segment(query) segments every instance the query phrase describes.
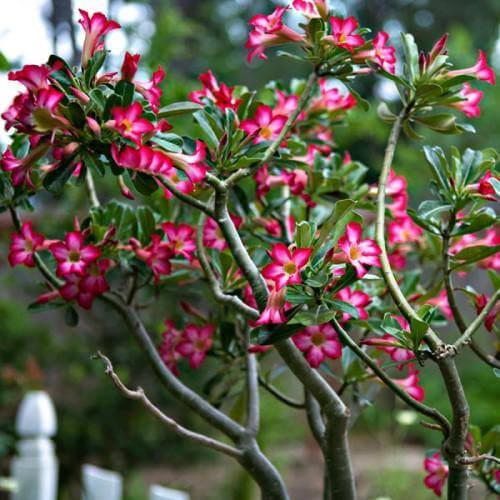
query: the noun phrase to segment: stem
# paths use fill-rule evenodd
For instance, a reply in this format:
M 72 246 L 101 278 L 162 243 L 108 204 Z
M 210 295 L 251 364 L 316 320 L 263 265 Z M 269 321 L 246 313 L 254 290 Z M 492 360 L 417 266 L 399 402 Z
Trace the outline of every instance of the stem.
M 369 356 L 354 342 L 346 331 L 341 326 L 336 319 L 332 319 L 331 323 L 341 339 L 343 343 L 349 347 L 379 378 L 385 385 L 389 388 L 402 400 L 418 412 L 431 418 L 436 421 L 445 435 L 449 434 L 451 429 L 450 424 L 444 415 L 443 415 L 436 409 L 428 406 L 415 400 L 392 380 L 377 364 L 373 359 Z
M 301 112 L 303 111 L 311 96 L 313 91 L 317 76 L 315 72 L 312 72 L 309 76 L 304 89 L 300 97 L 297 107 L 289 117 L 277 138 L 273 142 L 268 148 L 260 161 L 249 167 L 240 169 L 228 177 L 225 182 L 225 186 L 229 187 L 235 184 L 243 178 L 251 174 L 253 168 L 268 163 L 272 158 L 285 138 L 292 128 Z
M 280 391 L 274 386 L 268 383 L 260 376 L 259 377 L 258 381 L 261 386 L 278 400 L 288 406 L 297 409 L 305 409 L 305 403 L 294 400 L 284 394 Z
M 165 414 L 149 400 L 143 389 L 139 387 L 134 391 L 126 387 L 114 370 L 110 359 L 99 351 L 92 357 L 95 359 L 99 358 L 105 363 L 105 372 L 111 379 L 119 391 L 126 397 L 130 399 L 140 401 L 147 410 L 158 419 L 172 431 L 197 443 L 223 453 L 234 458 L 238 458 L 242 455 L 238 449 L 219 441 L 199 433 L 190 430 L 180 425 L 176 421 Z
M 255 319 L 259 318 L 259 312 L 246 304 L 237 296 L 224 293 L 224 292 L 216 276 L 211 267 L 206 254 L 203 242 L 203 228 L 205 220 L 205 215 L 201 214 L 198 224 L 198 227 L 196 241 L 197 254 L 200 265 L 208 281 L 212 292 L 217 302 L 224 304 L 228 304 L 234 307 L 239 312 L 245 316 Z
M 186 194 L 179 190 L 171 180 L 165 177 L 159 178 L 158 179 L 175 197 L 187 204 L 199 210 L 209 216 L 214 217 L 213 211 L 209 205 L 191 196 Z
M 245 324 L 244 329 L 245 340 L 244 344 L 245 348 L 247 391 L 247 419 L 245 427 L 250 434 L 254 436 L 258 434 L 260 423 L 260 401 L 259 392 L 258 369 L 256 355 L 249 352 L 250 338 L 248 327 Z
M 100 202 L 98 197 L 96 188 L 92 173 L 87 167 L 85 182 L 86 189 L 90 202 L 92 208 L 96 208 L 100 206 Z

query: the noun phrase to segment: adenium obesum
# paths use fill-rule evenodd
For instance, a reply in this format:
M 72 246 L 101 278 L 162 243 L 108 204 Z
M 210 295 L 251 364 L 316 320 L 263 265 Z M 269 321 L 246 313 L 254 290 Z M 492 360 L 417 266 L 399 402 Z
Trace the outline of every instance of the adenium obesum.
M 408 192 L 408 182 L 393 158 L 399 131 L 416 140 L 420 127 L 448 135 L 472 130 L 457 119 L 479 117 L 483 91 L 473 87 L 476 80 L 495 85 L 495 76 L 482 50 L 474 66 L 456 70 L 448 60 L 447 35 L 443 35 L 426 54 L 419 50 L 412 36 L 404 33 L 401 55 L 386 32 L 371 33 L 355 18 L 334 16 L 325 0 L 296 0 L 267 14 L 258 14 L 249 21 L 248 60 L 266 59 L 276 46 L 288 45 L 293 54 L 283 53 L 313 66 L 308 81 L 272 82 L 259 91 L 223 82 L 208 68 L 183 102 L 162 103 L 165 72 L 160 66 L 147 82 L 135 80 L 141 55 L 126 52 L 118 72 L 104 72 L 106 34 L 120 26 L 101 13 L 80 12 L 85 36 L 80 69 L 71 68 L 63 59 L 52 55 L 46 64 L 27 65 L 8 76 L 25 87 L 1 116 L 14 139 L 1 157 L 0 204 L 11 213 L 15 227 L 7 260 L 13 266 L 39 267 L 47 287 L 31 307 L 38 309 L 47 305 L 64 308 L 71 325 L 78 319 L 77 306 L 89 310 L 98 299 L 124 313 L 128 324 L 143 334 L 146 304 L 169 297 L 168 311 L 156 348 L 144 337 L 150 359 L 177 395 L 187 390 L 182 377 L 188 369 L 217 370 L 205 387 L 206 403 L 191 395 L 182 399 L 198 410 L 211 424 L 221 408 L 248 399 L 239 397 L 259 384 L 283 402 L 290 401 L 271 385 L 274 374 L 289 369 L 303 386 L 310 417 L 321 419 L 318 429 L 349 429 L 345 421 L 335 423 L 333 419 L 346 417 L 350 403 L 358 410 L 384 386 L 443 431 L 442 451 L 449 466 L 437 453 L 425 460 L 425 485 L 440 496 L 449 473 L 451 488 L 460 488 L 461 459 L 480 450 L 453 423 L 468 420 L 468 414 L 451 422 L 437 410 L 426 406 L 424 370 L 435 361 L 446 378 L 455 372 L 447 364 L 469 343 L 479 358 L 496 368 L 498 353 L 488 354 L 471 337 L 482 323 L 487 328 L 483 340 L 498 346 L 498 292 L 470 287 L 469 273 L 486 271 L 495 290 L 498 286 L 500 236 L 492 204 L 498 201 L 499 181 L 494 152 L 424 147 L 424 157 L 432 175 L 432 198 L 416 206 Z M 368 104 L 355 90 L 356 80 L 374 75 L 391 80 L 401 92 L 401 112 L 384 103 L 379 108 L 380 118 L 394 127 L 378 184 L 367 184 L 369 169 L 336 143 L 336 127 L 354 109 Z M 48 226 L 44 216 L 19 214 L 39 192 L 58 193 L 68 186 L 86 188 L 90 206 L 71 225 Z M 471 465 L 492 491 L 500 485 L 488 462 Z M 103 204 L 100 200 L 102 175 L 115 179 L 116 191 Z M 342 467 L 342 498 L 354 498 L 352 472 Z M 324 436 L 320 441 L 327 465 L 350 462 L 331 459 Z M 190 133 L 176 121 L 178 116 L 190 117 L 196 125 Z M 459 453 L 447 443 L 450 432 L 463 446 Z M 455 338 L 439 329 L 445 324 L 454 325 Z M 292 14 L 301 20 L 296 29 L 286 24 Z M 468 298 L 470 307 L 464 314 L 457 302 Z M 468 316 L 481 315 L 470 333 Z M 189 303 L 175 301 L 185 293 L 194 299 Z M 234 441 L 239 447 L 251 433 Z M 248 466 L 252 475 L 263 468 Z M 279 478 L 269 482 L 281 489 Z M 274 492 L 269 498 L 287 498 Z

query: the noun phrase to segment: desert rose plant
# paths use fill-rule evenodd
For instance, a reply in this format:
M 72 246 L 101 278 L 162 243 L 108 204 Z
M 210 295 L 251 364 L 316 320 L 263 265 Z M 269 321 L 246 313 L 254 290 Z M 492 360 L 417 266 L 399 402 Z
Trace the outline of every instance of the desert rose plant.
M 496 430 L 482 433 L 470 423 L 469 408 L 455 360 L 467 348 L 482 362 L 496 370 L 500 369 L 497 328 L 500 238 L 492 205 L 498 197 L 500 183 L 495 168 L 497 152 L 423 147 L 421 175 L 430 175 L 432 197 L 414 210 L 408 207 L 407 181 L 392 162 L 401 132 L 417 142 L 423 128 L 443 134 L 472 133 L 473 126 L 457 121 L 478 116 L 483 93 L 473 87 L 477 79 L 495 85 L 495 75 L 482 51 L 473 67 L 455 70 L 448 56 L 444 34 L 427 54 L 419 50 L 411 34 L 402 34 L 402 53 L 399 59 L 387 33 L 372 34 L 353 17 L 343 18 L 330 11 L 326 0 L 294 0 L 291 5 L 251 18 L 247 60 L 267 59 L 271 47 L 289 45 L 293 51 L 277 54 L 310 64 L 308 80 L 293 80 L 289 86 L 273 82 L 258 91 L 219 82 L 210 70 L 200 76 L 201 88 L 188 95 L 186 101 L 159 106 L 165 72 L 159 67 L 149 82 L 135 79 L 141 56 L 125 53 L 121 70 L 105 73 L 104 35 L 120 26 L 100 13 L 80 12 L 85 37 L 80 68 L 73 68 L 54 54 L 43 65 L 28 65 L 8 76 L 25 87 L 2 116 L 14 135 L 1 159 L 0 206 L 10 213 L 15 228 L 8 258 L 11 265 L 38 268 L 47 287 L 30 308 L 61 307 L 68 322 L 77 325 L 79 309 L 90 309 L 97 299 L 118 312 L 169 394 L 209 423 L 221 438 L 209 437 L 185 428 L 160 410 L 142 390 L 125 387 L 105 354 L 98 354 L 114 384 L 127 397 L 138 400 L 170 430 L 234 458 L 257 483 L 264 499 L 288 499 L 287 488 L 280 474 L 259 447 L 259 390 L 266 390 L 283 403 L 305 412 L 310 429 L 324 457 L 324 499 L 356 499 L 356 489 L 347 436 L 353 421 L 376 391 L 389 390 L 420 415 L 422 424 L 435 436 L 436 446 L 423 461 L 426 487 L 453 500 L 466 499 L 471 475 L 481 478 L 492 492 L 500 493 Z M 334 145 L 333 132 L 352 107 L 369 105 L 354 89 L 355 81 L 377 75 L 393 82 L 400 94 L 399 104 L 379 104 L 380 119 L 391 127 L 377 185 L 364 182 L 368 168 Z M 32 200 L 40 193 L 82 188 L 88 193 L 88 211 L 55 235 L 44 235 L 28 218 Z M 211 290 L 211 305 L 182 303 L 182 322 L 174 322 L 171 310 L 162 318 L 147 317 L 147 304 L 157 299 L 167 286 Z M 440 409 L 427 405 L 418 372 L 437 364 L 447 400 Z M 206 399 L 183 383 L 183 372 L 199 369 L 209 355 L 217 365 Z M 275 366 L 290 371 L 304 390 L 299 402 L 272 385 Z M 489 296 L 467 284 L 467 272 L 478 268 L 489 276 L 494 292 Z M 181 136 L 171 124 L 180 114 L 194 119 L 197 132 L 194 137 Z M 101 203 L 100 178 L 116 179 L 116 196 Z M 160 340 L 147 331 L 145 324 L 160 320 L 166 323 Z M 235 401 L 246 406 L 245 414 L 236 420 L 228 413 Z M 489 335 L 492 353 L 479 345 L 473 337 Z M 285 24 L 290 13 L 302 20 L 296 29 Z M 465 315 L 457 300 L 469 300 L 472 310 Z

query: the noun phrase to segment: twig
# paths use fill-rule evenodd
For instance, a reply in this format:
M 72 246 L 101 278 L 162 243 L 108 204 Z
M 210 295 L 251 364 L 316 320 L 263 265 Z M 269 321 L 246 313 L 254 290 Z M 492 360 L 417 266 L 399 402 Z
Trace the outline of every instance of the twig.
M 249 433 L 254 436 L 258 435 L 260 424 L 260 401 L 259 392 L 258 371 L 257 358 L 255 354 L 250 352 L 249 349 L 250 340 L 249 329 L 245 321 L 244 330 L 244 339 L 246 370 L 246 376 L 247 382 L 246 386 L 247 396 L 247 417 L 245 426 Z
M 297 409 L 305 409 L 305 403 L 297 401 L 291 398 L 284 394 L 280 391 L 274 386 L 265 381 L 266 380 L 259 375 L 258 381 L 261 386 L 268 392 L 281 402 L 290 407 Z
M 463 457 L 458 459 L 459 463 L 468 465 L 475 464 L 479 462 L 484 461 L 486 460 L 491 461 L 497 464 L 500 464 L 500 458 L 487 454 L 481 454 L 481 455 L 470 457 Z
M 93 357 L 93 359 L 101 359 L 105 365 L 105 372 L 112 380 L 117 389 L 127 398 L 141 402 L 144 407 L 172 431 L 195 442 L 223 453 L 234 458 L 239 458 L 242 454 L 238 449 L 219 441 L 199 433 L 190 430 L 182 426 L 165 414 L 149 400 L 143 389 L 139 387 L 134 391 L 126 387 L 114 370 L 111 360 L 99 351 Z
M 158 178 L 163 185 L 177 198 L 189 205 L 201 211 L 210 217 L 214 217 L 214 213 L 211 207 L 207 204 L 189 195 L 184 193 L 178 189 L 172 181 L 166 177 Z
M 94 180 L 92 173 L 89 168 L 87 168 L 85 180 L 85 184 L 87 193 L 90 201 L 91 207 L 95 208 L 100 206 L 100 202 L 98 197 L 96 188 Z
M 257 319 L 260 315 L 258 311 L 244 303 L 240 298 L 234 295 L 225 294 L 211 267 L 206 254 L 203 242 L 203 229 L 205 218 L 205 216 L 201 213 L 198 223 L 198 227 L 196 240 L 197 256 L 203 271 L 207 279 L 214 297 L 218 302 L 231 305 L 242 314 L 253 319 Z
M 420 413 L 428 416 L 437 422 L 446 437 L 450 431 L 450 424 L 444 415 L 441 414 L 438 410 L 417 401 L 408 394 L 401 388 L 382 370 L 378 366 L 375 361 L 370 358 L 351 338 L 347 332 L 343 329 L 336 319 L 332 319 L 331 323 L 334 328 L 343 342 L 378 376 L 380 380 L 392 390 L 396 395 L 410 406 Z

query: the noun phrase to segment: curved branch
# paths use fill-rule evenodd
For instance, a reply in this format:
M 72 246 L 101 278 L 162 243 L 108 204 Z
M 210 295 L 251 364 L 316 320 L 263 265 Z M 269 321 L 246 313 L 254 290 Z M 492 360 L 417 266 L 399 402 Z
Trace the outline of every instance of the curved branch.
M 497 457 L 492 455 L 486 454 L 481 454 L 481 455 L 469 457 L 463 457 L 457 460 L 463 464 L 470 465 L 478 463 L 482 461 L 491 461 L 497 464 L 500 464 L 500 458 Z
M 305 409 L 305 403 L 294 400 L 285 395 L 274 386 L 268 383 L 259 375 L 258 381 L 261 386 L 278 400 L 288 406 L 297 409 Z
M 92 173 L 89 168 L 87 168 L 85 180 L 85 184 L 87 193 L 90 201 L 91 207 L 95 208 L 100 206 L 100 202 L 98 197 L 96 188 L 94 180 Z
M 377 364 L 373 359 L 369 356 L 353 341 L 349 335 L 341 326 L 335 318 L 331 322 L 343 343 L 347 345 L 379 378 L 384 384 L 388 387 L 402 400 L 418 412 L 431 418 L 438 423 L 443 433 L 447 436 L 450 432 L 450 424 L 444 415 L 441 414 L 438 410 L 417 401 L 409 395 L 392 380 Z
M 114 370 L 110 359 L 99 351 L 92 357 L 101 359 L 105 365 L 105 372 L 111 379 L 119 391 L 126 397 L 130 399 L 139 401 L 149 412 L 157 418 L 172 431 L 197 443 L 223 453 L 234 458 L 240 458 L 242 454 L 238 449 L 219 441 L 199 433 L 190 430 L 180 425 L 176 421 L 165 414 L 149 400 L 143 389 L 139 387 L 134 391 L 126 387 Z
M 228 304 L 234 307 L 239 312 L 244 315 L 253 319 L 257 319 L 259 316 L 259 312 L 246 304 L 237 296 L 224 293 L 224 292 L 220 284 L 211 267 L 206 254 L 203 242 L 203 229 L 205 218 L 206 217 L 202 214 L 199 220 L 196 240 L 197 256 L 203 271 L 209 283 L 212 292 L 216 301 L 224 304 Z
M 163 178 L 158 178 L 161 183 L 169 191 L 177 198 L 182 201 L 191 206 L 199 210 L 209 216 L 214 218 L 214 213 L 211 207 L 207 204 L 191 196 L 186 194 L 179 190 L 171 180 L 165 177 L 161 177 Z

